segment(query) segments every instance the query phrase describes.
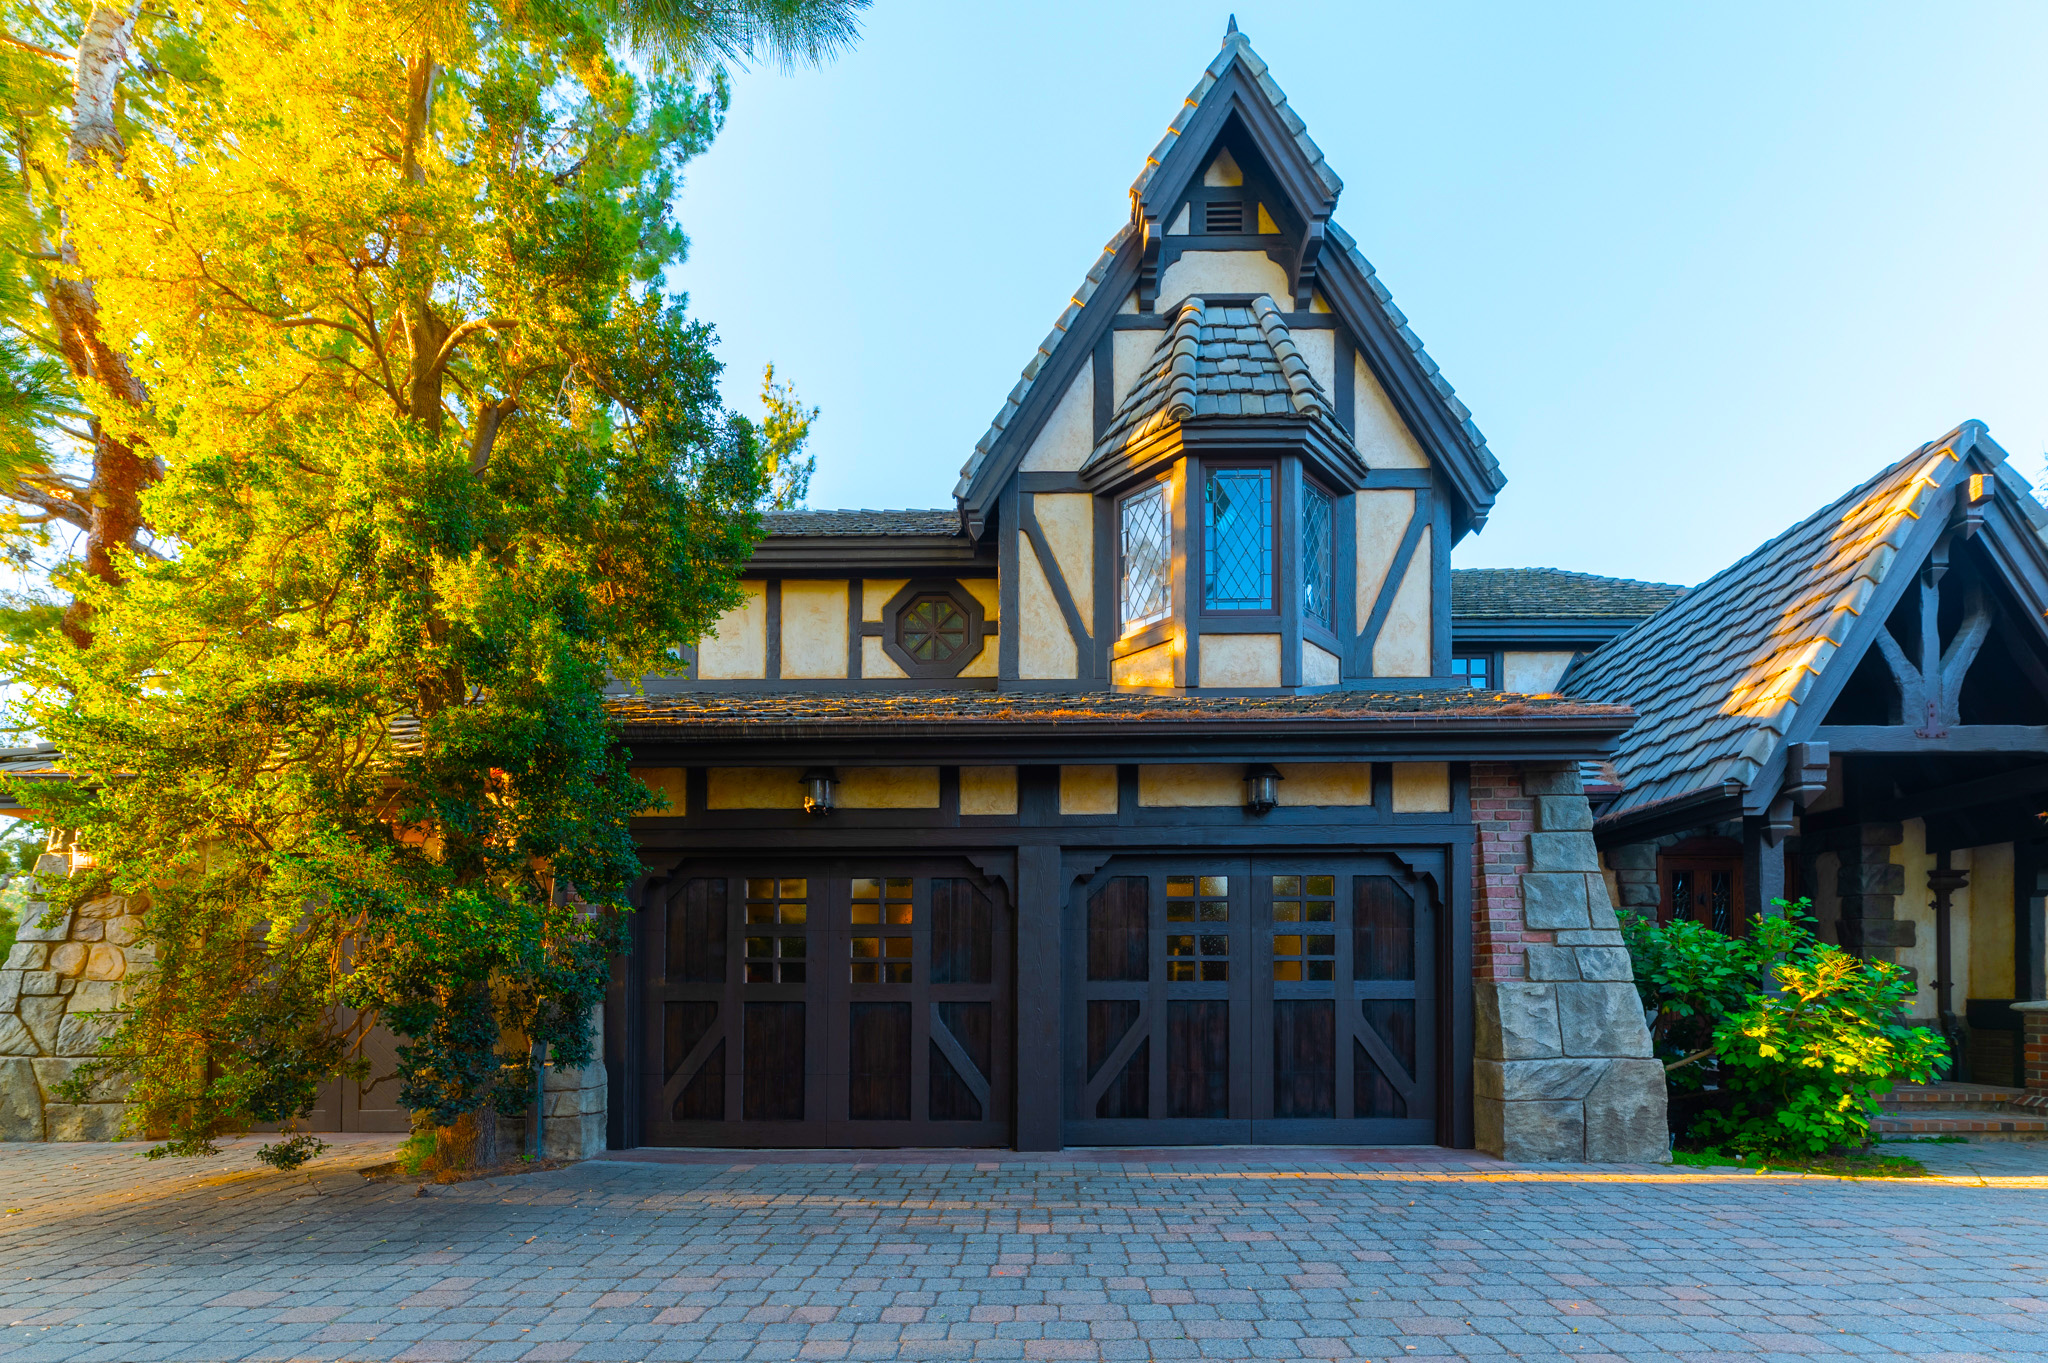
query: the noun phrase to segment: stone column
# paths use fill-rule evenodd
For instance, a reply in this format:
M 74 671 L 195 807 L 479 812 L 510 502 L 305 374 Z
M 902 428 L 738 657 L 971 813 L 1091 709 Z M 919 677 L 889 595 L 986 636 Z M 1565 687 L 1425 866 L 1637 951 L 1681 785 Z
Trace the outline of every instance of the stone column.
M 116 1024 L 106 1014 L 125 1005 L 125 981 L 131 969 L 148 963 L 149 951 L 138 945 L 141 906 L 121 896 L 96 899 L 45 924 L 43 902 L 31 899 L 13 949 L 0 967 L 0 1140 L 104 1140 L 116 1138 L 127 1107 L 121 1101 L 70 1105 L 60 1100 L 55 1089 L 92 1055 Z M 69 874 L 68 858 L 50 854 L 38 862 L 38 874 L 59 877 Z
M 599 1039 L 591 1064 L 578 1069 L 565 1069 L 550 1063 L 544 1067 L 542 1085 L 543 1157 L 574 1162 L 594 1157 L 605 1149 L 608 1111 L 608 1073 L 602 1057 L 602 1005 L 591 1009 L 590 1026 Z
M 1895 917 L 1896 897 L 1904 892 L 1904 867 L 1891 863 L 1889 850 L 1903 841 L 1904 832 L 1901 824 L 1860 824 L 1834 845 L 1840 850 L 1837 884 L 1840 906 L 1838 933 L 1840 945 L 1851 953 L 1868 960 L 1894 962 L 1897 950 L 1916 945 L 1915 923 Z
M 1479 765 L 1472 770 L 1472 803 L 1479 834 L 1478 934 L 1485 949 L 1475 954 L 1475 1125 L 1479 1148 L 1515 1161 L 1669 1162 L 1663 1065 L 1652 1058 L 1651 1041 L 1591 834 L 1592 817 L 1573 764 Z

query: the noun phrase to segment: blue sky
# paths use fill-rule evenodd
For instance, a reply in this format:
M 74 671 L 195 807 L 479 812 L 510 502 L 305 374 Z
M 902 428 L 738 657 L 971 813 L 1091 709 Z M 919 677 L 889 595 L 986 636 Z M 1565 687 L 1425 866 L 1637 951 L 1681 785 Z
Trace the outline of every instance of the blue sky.
M 2048 6 L 1239 4 L 1236 16 L 1347 186 L 1337 211 L 1484 429 L 1510 480 L 1485 531 L 1458 547 L 1459 566 L 1547 565 L 1685 583 L 1703 578 L 1909 449 L 1972 416 L 1986 421 L 2022 473 L 2039 483 L 2048 439 L 2048 189 Z M 812 506 L 947 506 L 957 470 L 1101 246 L 1128 214 L 1127 186 L 1219 43 L 1230 6 L 1038 3 L 1016 6 L 877 0 L 859 49 L 823 72 L 738 74 L 726 131 L 691 171 L 679 208 L 694 254 L 674 280 L 720 331 L 729 402 L 751 410 L 765 361 L 821 408 Z

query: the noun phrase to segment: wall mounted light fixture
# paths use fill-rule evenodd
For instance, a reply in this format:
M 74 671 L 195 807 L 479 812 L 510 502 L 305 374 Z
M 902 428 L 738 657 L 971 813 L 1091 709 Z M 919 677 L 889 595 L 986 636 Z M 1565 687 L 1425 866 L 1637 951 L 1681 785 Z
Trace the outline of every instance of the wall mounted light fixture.
M 1247 767 L 1244 778 L 1246 793 L 1245 809 L 1254 816 L 1264 816 L 1278 805 L 1277 784 L 1283 777 L 1273 766 L 1266 764 L 1255 764 Z
M 808 814 L 821 817 L 830 813 L 833 807 L 833 787 L 837 780 L 835 771 L 830 768 L 812 768 L 805 771 L 799 782 L 805 787 L 804 808 Z

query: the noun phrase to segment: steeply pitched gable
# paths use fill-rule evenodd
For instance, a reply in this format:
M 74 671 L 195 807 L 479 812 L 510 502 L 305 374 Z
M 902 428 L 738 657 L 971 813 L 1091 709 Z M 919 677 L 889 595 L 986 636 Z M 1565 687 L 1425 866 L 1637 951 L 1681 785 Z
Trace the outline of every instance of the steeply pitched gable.
M 1873 642 L 1902 591 L 1931 552 L 1953 509 L 1957 489 L 1973 474 L 1994 474 L 2006 457 L 1980 423 L 1969 422 L 1907 456 L 1770 541 L 1579 664 L 1563 679 L 1563 693 L 1586 700 L 1633 705 L 1641 717 L 1616 750 L 1615 764 L 1624 788 L 1608 817 L 1720 788 L 1748 791 L 1747 804 L 1768 804 L 1771 771 L 1782 766 L 1786 742 L 1815 725 Z M 2000 514 L 1993 530 L 2006 551 L 2032 562 L 2014 562 L 2013 580 L 2031 595 L 2048 588 L 2048 553 L 2038 529 L 2041 511 L 2010 470 L 1993 484 Z
M 964 467 L 954 493 L 970 526 L 978 529 L 1066 389 L 1104 336 L 1125 299 L 1151 276 L 1169 223 L 1167 216 L 1209 164 L 1220 139 L 1243 136 L 1303 228 L 1293 267 L 1293 298 L 1275 300 L 1305 310 L 1311 290 L 1320 292 L 1356 338 L 1360 353 L 1387 396 L 1455 491 L 1460 531 L 1481 525 L 1505 480 L 1477 428 L 1352 239 L 1329 218 L 1343 187 L 1248 40 L 1232 26 L 1216 59 L 1206 69 L 1131 187 L 1132 219 L 1111 239 L 1066 306 Z

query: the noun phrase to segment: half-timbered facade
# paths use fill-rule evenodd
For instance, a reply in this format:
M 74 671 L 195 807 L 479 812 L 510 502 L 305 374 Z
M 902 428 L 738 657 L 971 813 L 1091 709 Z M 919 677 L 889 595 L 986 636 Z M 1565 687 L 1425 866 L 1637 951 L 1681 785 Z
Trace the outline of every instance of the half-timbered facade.
M 606 1018 L 612 1143 L 755 1146 L 1243 1143 L 1478 1144 L 1535 1158 L 1656 1158 L 1664 1147 L 1661 1087 L 1593 851 L 1578 764 L 1601 757 L 1630 718 L 1625 707 L 1477 691 L 1455 664 L 1450 548 L 1483 524 L 1504 481 L 1483 437 L 1334 213 L 1341 185 L 1245 39 L 1233 29 L 1131 189 L 1131 216 L 1087 273 L 972 454 L 945 510 L 777 513 L 746 574 L 746 599 L 667 676 L 618 704 L 636 770 L 669 804 L 637 825 L 648 877 Z M 1529 979 L 1528 951 L 1551 953 L 1544 980 Z

